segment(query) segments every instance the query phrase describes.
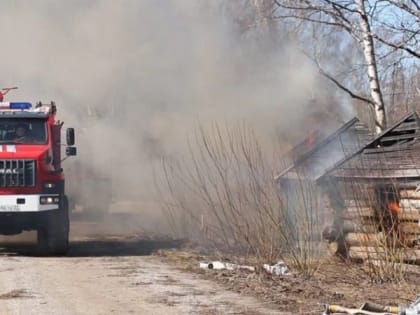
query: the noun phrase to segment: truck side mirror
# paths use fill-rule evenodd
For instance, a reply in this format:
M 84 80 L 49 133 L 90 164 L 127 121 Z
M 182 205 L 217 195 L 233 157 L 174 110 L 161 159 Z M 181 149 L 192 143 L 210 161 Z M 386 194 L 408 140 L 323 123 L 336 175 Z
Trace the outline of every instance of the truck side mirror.
M 75 139 L 74 128 L 67 128 L 66 133 L 66 141 L 68 146 L 71 146 L 75 144 Z
M 76 156 L 77 154 L 77 149 L 76 147 L 72 147 L 68 146 L 70 147 L 66 147 L 66 155 L 69 156 Z

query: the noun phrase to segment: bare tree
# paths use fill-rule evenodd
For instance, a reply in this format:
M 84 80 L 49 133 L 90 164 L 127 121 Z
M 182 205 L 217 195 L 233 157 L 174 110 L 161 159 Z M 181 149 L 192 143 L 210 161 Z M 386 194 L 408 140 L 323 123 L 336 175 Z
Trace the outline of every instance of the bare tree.
M 302 0 L 298 1 L 284 0 L 274 0 L 278 8 L 274 17 L 283 21 L 292 19 L 299 28 L 305 30 L 304 25 L 316 26 L 319 30 L 323 28 L 329 29 L 332 34 L 338 32 L 351 38 L 354 45 L 359 47 L 363 57 L 362 67 L 358 66 L 359 60 L 353 60 L 353 67 L 363 68 L 369 93 L 365 93 L 350 86 L 347 80 L 342 79 L 326 70 L 328 67 L 321 65 L 317 55 L 306 53 L 319 67 L 320 73 L 353 98 L 370 104 L 374 110 L 375 122 L 375 130 L 378 134 L 385 129 L 387 120 L 386 116 L 384 96 L 381 88 L 385 79 L 390 79 L 385 73 L 390 70 L 390 65 L 395 63 L 395 58 L 413 58 L 417 60 L 419 56 L 417 45 L 419 37 L 419 3 L 415 0 L 408 1 L 386 0 L 379 1 L 359 0 Z
M 373 39 L 369 19 L 367 14 L 364 0 L 355 0 L 359 17 L 359 21 L 362 40 L 361 42 L 367 67 L 367 72 L 370 88 L 371 96 L 374 104 L 375 116 L 375 127 L 376 133 L 381 133 L 386 126 L 386 119 L 384 102 L 380 87 L 376 58 Z

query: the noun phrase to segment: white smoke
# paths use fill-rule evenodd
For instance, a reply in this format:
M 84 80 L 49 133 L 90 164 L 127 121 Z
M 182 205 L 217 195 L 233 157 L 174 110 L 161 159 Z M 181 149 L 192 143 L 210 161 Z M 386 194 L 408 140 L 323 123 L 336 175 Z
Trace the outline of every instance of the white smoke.
M 150 189 L 150 172 L 152 164 L 163 155 L 176 155 L 182 151 L 195 122 L 219 121 L 229 124 L 237 120 L 246 120 L 267 137 L 277 130 L 286 132 L 302 123 L 309 99 L 317 97 L 318 83 L 316 72 L 282 35 L 282 30 L 278 30 L 279 37 L 275 41 L 258 30 L 240 34 L 231 12 L 226 13 L 224 1 L 169 0 L 165 1 L 145 0 L 57 1 L 40 0 L 32 2 L 17 0 L 2 3 L 0 22 L 2 48 L 0 52 L 1 86 L 19 85 L 20 90 L 11 93 L 9 99 L 57 101 L 59 118 L 78 129 L 80 159 L 85 163 L 110 173 L 116 183 L 114 193 L 118 196 L 121 189 L 135 195 Z

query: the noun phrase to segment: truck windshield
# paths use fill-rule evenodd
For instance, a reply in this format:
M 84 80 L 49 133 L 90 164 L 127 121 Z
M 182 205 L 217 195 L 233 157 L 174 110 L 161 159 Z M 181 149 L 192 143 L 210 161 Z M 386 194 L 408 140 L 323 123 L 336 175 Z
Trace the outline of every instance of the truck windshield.
M 15 118 L 17 119 L 9 118 L 0 119 L 0 144 L 45 144 L 47 141 L 46 120 L 42 119 L 31 119 Z

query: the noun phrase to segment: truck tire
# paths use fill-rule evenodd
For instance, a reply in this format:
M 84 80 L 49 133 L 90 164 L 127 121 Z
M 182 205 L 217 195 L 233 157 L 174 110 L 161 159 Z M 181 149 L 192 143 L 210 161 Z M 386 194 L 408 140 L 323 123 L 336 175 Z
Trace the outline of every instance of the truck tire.
M 59 210 L 51 211 L 45 214 L 46 215 L 44 224 L 38 230 L 38 245 L 41 250 L 43 254 L 58 256 L 65 255 L 69 248 L 69 218 L 68 203 L 66 195 L 63 199 L 62 205 Z

